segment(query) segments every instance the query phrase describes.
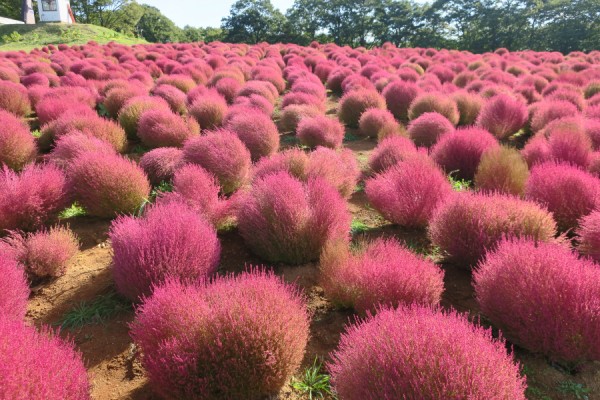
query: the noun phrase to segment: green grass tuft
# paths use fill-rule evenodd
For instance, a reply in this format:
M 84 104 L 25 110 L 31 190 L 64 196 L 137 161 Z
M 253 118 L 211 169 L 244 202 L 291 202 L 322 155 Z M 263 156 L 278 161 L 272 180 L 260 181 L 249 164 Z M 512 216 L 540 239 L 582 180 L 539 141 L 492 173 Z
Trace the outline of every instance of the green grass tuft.
M 304 395 L 308 395 L 309 400 L 319 398 L 323 399 L 326 395 L 333 396 L 330 386 L 330 376 L 321 372 L 322 368 L 322 364 L 316 356 L 312 366 L 306 369 L 300 379 L 294 378 L 291 384 L 292 388 Z
M 371 228 L 363 222 L 357 219 L 353 219 L 351 223 L 351 234 L 354 235 L 360 234 L 365 232 L 369 230 Z
M 68 311 L 58 323 L 61 328 L 72 329 L 80 328 L 85 325 L 102 323 L 121 312 L 131 310 L 131 306 L 119 297 L 116 293 L 112 292 L 107 294 L 101 295 L 88 302 L 84 301 L 75 306 L 72 310 Z
M 59 214 L 59 218 L 62 219 L 68 219 L 86 215 L 86 213 L 85 209 L 76 202 L 69 207 L 65 209 Z
M 590 389 L 586 387 L 583 384 L 577 383 L 569 380 L 561 382 L 558 386 L 558 391 L 564 394 L 569 395 L 573 398 L 579 400 L 589 400 Z
M 467 190 L 471 187 L 472 183 L 471 181 L 462 179 L 457 179 L 452 175 L 459 171 L 457 170 L 449 173 L 447 177 L 455 191 L 463 191 Z

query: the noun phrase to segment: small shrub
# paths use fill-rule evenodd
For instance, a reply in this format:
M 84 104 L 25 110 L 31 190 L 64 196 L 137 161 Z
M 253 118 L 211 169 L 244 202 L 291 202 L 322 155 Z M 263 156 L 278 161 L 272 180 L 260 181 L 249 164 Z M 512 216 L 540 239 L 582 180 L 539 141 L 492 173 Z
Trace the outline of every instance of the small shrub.
M 150 195 L 150 186 L 147 178 L 143 170 L 130 160 L 117 155 L 89 152 L 81 155 L 72 162 L 69 172 L 69 187 L 74 199 L 82 205 L 89 215 L 104 218 L 111 218 L 121 214 L 130 214 L 135 212 Z
M 452 123 L 444 116 L 436 112 L 426 112 L 410 122 L 407 132 L 410 138 L 414 141 L 417 146 L 432 147 L 441 137 L 454 131 L 455 129 Z
M 83 400 L 90 400 L 90 387 L 86 370 L 80 354 L 74 348 L 73 343 L 61 340 L 58 336 L 45 327 L 39 332 L 20 321 L 16 321 L 1 317 L 0 322 L 0 336 L 2 340 L 0 344 L 0 398 L 11 399 Z
M 297 105 L 293 104 L 288 106 L 282 110 L 280 120 L 279 122 L 283 132 L 295 132 L 303 119 L 313 118 L 319 116 L 323 114 L 321 110 L 317 107 L 313 105 Z
M 150 151 L 144 154 L 140 160 L 139 166 L 143 169 L 152 185 L 157 185 L 164 181 L 170 181 L 173 177 L 175 172 L 183 162 L 183 152 L 180 148 L 166 147 L 162 147 Z
M 147 111 L 158 109 L 168 110 L 169 106 L 167 102 L 160 97 L 140 96 L 135 96 L 126 101 L 121 108 L 118 114 L 118 119 L 120 124 L 125 131 L 128 137 L 132 139 L 135 138 L 138 132 L 138 128 L 139 122 L 143 114 Z
M 396 126 L 398 125 L 392 113 L 385 109 L 372 108 L 366 110 L 361 116 L 359 120 L 359 133 L 365 137 L 379 137 L 382 130 L 389 126 Z
M 171 202 L 164 204 L 160 204 L 147 208 L 142 219 L 123 215 L 113 222 L 109 234 L 113 249 L 113 274 L 118 293 L 135 302 L 151 294 L 154 287 L 161 284 L 168 278 L 174 278 L 192 282 L 206 277 L 215 271 L 219 263 L 221 247 L 214 229 L 205 219 L 183 203 Z
M 529 170 L 527 164 L 521 155 L 518 150 L 508 147 L 502 146 L 485 152 L 482 156 L 475 175 L 474 180 L 475 185 L 478 190 L 493 192 L 497 192 L 519 196 L 523 196 L 525 191 L 525 186 L 529 176 Z
M 416 119 L 422 115 L 429 112 L 437 112 L 445 117 L 455 126 L 458 124 L 460 116 L 457 105 L 452 98 L 440 93 L 423 93 L 416 97 L 410 105 L 408 112 L 408 116 L 411 121 Z
M 175 172 L 173 179 L 173 192 L 181 196 L 190 207 L 206 217 L 206 219 L 214 223 L 217 219 L 220 206 L 219 196 L 220 188 L 215 177 L 203 168 L 193 164 L 189 164 L 182 167 Z
M 477 263 L 487 250 L 492 250 L 503 237 L 530 237 L 538 241 L 546 242 L 554 240 L 557 229 L 556 223 L 549 212 L 533 202 L 518 199 L 512 196 L 495 193 L 488 194 L 480 193 L 460 192 L 455 194 L 437 208 L 430 222 L 429 229 L 429 235 L 432 243 L 445 253 L 451 261 L 464 265 L 473 265 Z
M 337 189 L 343 198 L 349 198 L 352 194 L 359 178 L 360 172 L 356 159 L 352 151 L 347 149 L 339 150 L 335 150 L 323 147 L 319 147 L 309 154 L 309 161 L 306 170 L 306 176 L 304 180 L 321 177 Z
M 246 183 L 249 177 L 251 165 L 251 157 L 250 153 L 241 140 L 232 132 L 225 130 L 221 130 L 208 133 L 204 135 L 188 140 L 183 149 L 185 162 L 197 164 L 216 176 L 222 189 L 224 194 L 230 194 Z
M 277 127 L 270 117 L 259 111 L 251 113 L 241 113 L 233 116 L 227 123 L 225 127 L 228 131 L 234 132 L 250 152 L 252 160 L 256 161 L 262 157 L 269 156 L 278 150 L 280 142 L 279 133 Z
M 477 125 L 482 127 L 490 132 L 500 140 L 505 139 L 513 135 L 523 128 L 528 120 L 528 114 L 527 105 L 516 99 L 508 95 L 500 94 L 485 102 L 477 119 Z
M 578 250 L 583 254 L 590 257 L 600 263 L 600 210 L 596 210 L 579 220 L 579 226 L 576 233 L 579 237 L 579 243 Z
M 572 164 L 585 168 L 589 165 L 592 149 L 592 144 L 590 139 L 585 132 L 576 130 L 557 130 L 552 133 L 548 141 L 551 158 L 559 162 L 571 163 Z
M 531 175 L 527 183 L 525 193 L 527 198 L 543 205 L 552 213 L 561 231 L 565 231 L 576 227 L 579 219 L 590 213 L 600 205 L 600 179 L 583 170 L 571 165 L 549 162 L 537 165 L 531 170 Z
M 301 364 L 309 334 L 309 316 L 304 300 L 297 290 L 273 275 L 259 270 L 253 270 L 240 275 L 216 278 L 212 283 L 188 287 L 178 283 L 170 282 L 156 289 L 152 297 L 146 299 L 136 312 L 136 318 L 131 327 L 131 335 L 143 353 L 142 363 L 155 390 L 163 397 L 214 400 L 226 398 L 239 399 L 257 399 L 277 394 Z
M 386 101 L 387 107 L 392 113 L 397 120 L 404 121 L 408 121 L 408 110 L 412 102 L 416 98 L 420 91 L 419 87 L 415 83 L 398 80 L 400 81 L 395 81 L 386 86 L 383 92 L 383 95 Z
M 370 204 L 388 220 L 392 222 L 403 226 L 421 228 L 427 226 L 435 208 L 451 194 L 452 188 L 445 175 L 426 157 L 411 157 L 394 165 L 382 173 L 367 181 L 365 191 Z
M 534 132 L 538 132 L 551 122 L 560 118 L 569 117 L 579 114 L 579 111 L 575 105 L 567 101 L 561 100 L 545 100 L 536 104 L 536 107 L 531 118 L 531 130 Z
M 189 110 L 190 115 L 194 117 L 199 123 L 201 128 L 210 130 L 221 126 L 224 118 L 227 112 L 227 102 L 223 97 L 215 93 L 209 93 L 206 95 L 198 98 L 190 105 Z
M 21 117 L 28 116 L 31 112 L 31 105 L 27 89 L 23 86 L 17 83 L 9 82 L 11 81 L 0 80 L 0 109 L 11 113 L 16 116 Z
M 138 136 L 144 145 L 151 148 L 164 147 L 182 147 L 184 142 L 190 138 L 200 134 L 200 127 L 194 118 L 184 118 L 166 109 L 146 110 L 141 116 L 138 123 Z
M 322 146 L 335 149 L 341 147 L 345 133 L 343 125 L 337 120 L 324 116 L 317 116 L 310 118 L 306 118 L 300 121 L 297 128 L 297 137 L 303 145 L 313 148 L 318 146 Z
M 61 136 L 57 141 L 54 148 L 48 156 L 48 160 L 58 166 L 67 169 L 73 161 L 79 156 L 87 152 L 94 152 L 106 154 L 116 154 L 113 146 L 109 143 L 98 138 L 81 133 L 77 131 Z
M 495 250 L 490 252 L 474 273 L 474 284 L 477 300 L 483 313 L 513 342 L 533 352 L 539 352 L 558 362 L 577 363 L 588 360 L 600 360 L 600 326 L 598 322 L 597 295 L 600 289 L 600 268 L 590 260 L 581 259 L 566 246 L 555 243 L 538 243 L 532 240 L 503 240 Z
M 246 243 L 253 252 L 269 262 L 282 262 L 290 264 L 300 264 L 316 260 L 324 246 L 329 242 L 348 239 L 350 227 L 350 217 L 343 199 L 330 184 L 321 178 L 311 179 L 305 184 L 285 172 L 276 172 L 255 180 L 251 188 L 241 196 L 239 209 L 237 213 L 239 231 Z
M 340 398 L 347 400 L 364 400 L 409 398 L 430 399 L 455 398 L 524 400 L 526 384 L 520 373 L 519 367 L 507 353 L 504 340 L 493 338 L 491 331 L 471 323 L 463 316 L 453 311 L 447 313 L 420 306 L 381 309 L 376 315 L 351 325 L 342 336 L 328 368 L 331 373 L 332 386 Z
M 405 137 L 397 135 L 393 135 L 382 140 L 372 152 L 368 160 L 368 165 L 371 171 L 375 173 L 380 173 L 402 161 L 417 154 L 417 148 L 411 140 Z
M 182 115 L 187 114 L 187 109 L 186 96 L 184 92 L 175 87 L 171 85 L 167 85 L 163 84 L 156 87 L 152 92 L 153 95 L 159 97 L 163 99 L 168 103 L 171 110 L 175 113 Z
M 111 90 L 107 93 L 105 98 L 102 104 L 111 118 L 117 118 L 121 110 L 126 103 L 131 99 L 139 96 L 143 96 L 147 93 L 146 91 L 136 87 L 129 87 L 125 88 L 116 88 Z
M 462 128 L 443 136 L 432 149 L 431 156 L 448 174 L 456 171 L 456 175 L 459 179 L 472 180 L 482 157 L 485 152 L 500 147 L 494 136 L 485 130 L 478 128 Z
M 346 93 L 339 101 L 338 116 L 341 122 L 350 127 L 358 127 L 360 117 L 367 110 L 373 108 L 382 110 L 386 110 L 386 100 L 375 90 L 361 89 Z
M 34 160 L 37 154 L 37 149 L 35 141 L 29 130 L 29 127 L 21 120 L 12 114 L 8 112 L 0 110 L 0 165 L 3 164 L 14 170 L 21 170 L 27 164 Z
M 23 321 L 27 310 L 27 303 L 30 292 L 23 268 L 12 256 L 12 250 L 3 248 L 7 246 L 0 242 L 0 268 L 2 272 L 0 275 L 0 312 L 2 317 L 13 319 L 19 321 Z
M 252 179 L 255 180 L 262 178 L 272 173 L 286 171 L 292 176 L 302 180 L 306 179 L 308 167 L 310 162 L 308 155 L 300 149 L 296 148 L 291 148 L 275 154 L 270 157 L 261 159 L 254 167 L 252 173 Z
M 458 108 L 460 116 L 458 126 L 465 126 L 474 125 L 484 104 L 482 97 L 476 94 L 464 91 L 458 91 L 452 94 L 452 98 L 455 102 Z
M 435 306 L 439 304 L 444 287 L 443 278 L 444 272 L 432 262 L 414 254 L 396 240 L 379 238 L 372 242 L 363 244 L 360 249 L 350 255 L 344 245 L 341 251 L 334 246 L 327 247 L 320 258 L 320 281 L 325 293 L 333 302 L 346 307 L 350 307 L 362 314 L 376 312 L 380 305 L 388 305 L 394 307 L 402 305 L 418 304 Z

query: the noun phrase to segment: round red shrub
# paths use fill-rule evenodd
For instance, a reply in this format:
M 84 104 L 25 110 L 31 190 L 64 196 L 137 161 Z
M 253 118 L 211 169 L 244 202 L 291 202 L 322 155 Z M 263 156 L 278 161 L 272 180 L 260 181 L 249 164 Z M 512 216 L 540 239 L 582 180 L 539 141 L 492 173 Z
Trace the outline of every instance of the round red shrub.
M 375 315 L 349 326 L 341 338 L 337 349 L 332 355 L 332 362 L 328 365 L 334 389 L 340 398 L 345 400 L 414 399 L 439 399 L 446 398 L 467 399 L 500 399 L 525 400 L 526 382 L 512 356 L 507 354 L 504 339 L 494 339 L 491 331 L 469 322 L 466 317 L 454 311 L 446 313 L 426 307 L 416 306 L 382 309 Z
M 432 112 L 437 112 L 445 117 L 455 126 L 458 124 L 460 116 L 457 105 L 451 97 L 441 93 L 424 93 L 417 96 L 410 105 L 408 112 L 408 116 L 411 121 L 416 119 L 425 113 Z
M 87 152 L 95 152 L 107 154 L 116 154 L 114 147 L 110 143 L 92 136 L 87 135 L 78 131 L 71 131 L 73 132 L 59 137 L 52 152 L 48 156 L 48 160 L 56 165 L 66 169 L 74 159 L 75 159 L 80 155 Z
M 561 231 L 565 231 L 576 227 L 579 219 L 590 213 L 600 205 L 600 179 L 583 170 L 571 165 L 552 162 L 548 162 L 534 166 L 526 186 L 525 194 L 528 199 L 536 201 L 546 207 L 553 215 Z
M 134 302 L 151 294 L 154 287 L 161 284 L 168 278 L 173 278 L 192 282 L 206 277 L 216 271 L 220 258 L 221 247 L 214 228 L 201 216 L 182 202 L 169 202 L 152 206 L 146 210 L 142 218 L 123 216 L 114 221 L 109 232 L 113 250 L 113 275 L 118 292 Z
M 455 102 L 458 108 L 460 116 L 458 125 L 463 126 L 474 125 L 484 103 L 483 98 L 477 94 L 464 91 L 458 91 L 453 93 L 451 97 Z
M 0 386 L 0 398 L 9 399 L 79 400 L 90 400 L 90 387 L 86 370 L 80 354 L 74 348 L 73 343 L 62 340 L 48 328 L 44 328 L 39 332 L 21 322 L 1 317 L 0 322 Z
M 493 148 L 485 152 L 482 156 L 475 175 L 474 180 L 475 187 L 479 190 L 491 192 L 498 192 L 520 196 L 524 195 L 526 183 L 529 177 L 529 172 L 528 165 L 517 149 L 502 146 L 501 147 Z
M 237 93 L 238 93 L 242 86 L 242 84 L 236 79 L 226 77 L 221 79 L 215 84 L 215 88 L 220 95 L 224 97 L 229 104 L 233 103 Z
M 153 296 L 147 299 L 137 310 L 135 320 L 131 327 L 131 335 L 143 353 L 142 363 L 148 374 L 150 383 L 157 392 L 166 398 L 179 398 L 213 400 L 226 398 L 237 399 L 258 399 L 275 395 L 298 369 L 303 358 L 309 335 L 309 316 L 304 299 L 296 288 L 287 284 L 272 274 L 257 269 L 234 276 L 220 277 L 209 283 L 187 286 L 172 281 L 155 289 Z
M 454 131 L 455 129 L 453 124 L 444 116 L 436 112 L 428 112 L 421 115 L 409 123 L 407 133 L 417 146 L 424 146 L 428 147 L 432 146 L 443 136 Z
M 298 125 L 297 130 L 297 137 L 302 144 L 311 148 L 322 146 L 332 148 L 337 148 L 342 146 L 345 131 L 343 126 L 339 121 L 323 115 L 302 119 Z
M 132 88 L 116 88 L 109 91 L 106 95 L 106 97 L 102 103 L 108 114 L 112 118 L 118 118 L 119 113 L 125 104 L 131 99 L 138 96 L 142 96 L 146 94 L 146 91 L 136 87 Z M 159 97 L 163 97 L 158 95 L 157 95 Z
M 37 103 L 35 108 L 39 123 L 42 126 L 60 118 L 63 114 L 67 113 L 88 115 L 95 112 L 89 105 L 80 102 L 73 98 L 44 98 Z
M 541 353 L 558 362 L 574 363 L 600 359 L 600 328 L 598 302 L 598 294 L 600 290 L 600 268 L 590 260 L 582 259 L 563 244 L 553 243 L 540 243 L 527 239 L 502 241 L 495 250 L 488 253 L 485 259 L 474 272 L 474 286 L 477 300 L 483 313 L 514 343 L 536 353 Z
M 454 173 L 459 179 L 472 180 L 474 176 L 482 156 L 487 151 L 499 147 L 499 144 L 493 135 L 487 131 L 479 128 L 462 128 L 441 137 L 432 149 L 431 156 L 448 174 Z
M 559 162 L 571 163 L 571 164 L 586 168 L 590 162 L 592 149 L 592 143 L 589 137 L 584 131 L 574 130 L 567 130 L 563 129 L 552 132 L 548 142 L 551 158 Z
M 87 152 L 76 158 L 71 164 L 69 171 L 69 187 L 74 199 L 80 203 L 89 215 L 104 218 L 111 218 L 120 214 L 130 214 L 136 212 L 150 194 L 150 185 L 144 171 L 132 161 L 118 155 L 93 152 Z
M 175 172 L 183 162 L 183 152 L 180 148 L 165 147 L 154 149 L 144 154 L 140 160 L 139 165 L 144 171 L 152 185 L 158 185 L 164 181 L 170 181 L 173 177 Z
M 383 95 L 386 101 L 387 107 L 392 113 L 397 120 L 404 121 L 408 121 L 408 110 L 412 102 L 416 98 L 420 91 L 416 83 L 399 80 L 400 81 L 395 81 L 386 86 L 383 92 Z
M 359 178 L 360 172 L 359 167 L 353 152 L 348 149 L 336 150 L 323 147 L 319 147 L 308 155 L 309 161 L 305 171 L 306 173 L 305 178 L 297 177 L 302 180 L 308 180 L 319 177 L 323 178 L 331 185 L 336 188 L 343 198 L 349 198 L 353 193 Z
M 600 210 L 596 210 L 579 220 L 579 226 L 576 232 L 579 237 L 579 241 L 578 250 L 583 254 L 592 258 L 598 263 L 600 260 Z
M 397 135 L 393 135 L 383 139 L 372 152 L 368 160 L 368 165 L 371 171 L 375 173 L 380 173 L 402 161 L 417 154 L 417 148 L 411 140 L 405 137 Z
M 523 128 L 528 120 L 528 112 L 527 105 L 512 96 L 504 94 L 499 94 L 488 100 L 483 106 L 477 119 L 477 125 L 482 127 L 493 134 L 500 140 L 508 138 Z
M 270 117 L 259 111 L 254 112 L 240 113 L 233 116 L 228 120 L 224 128 L 236 134 L 250 152 L 252 160 L 256 161 L 262 157 L 268 156 L 274 153 L 279 149 L 280 141 L 279 133 L 277 127 Z
M 544 101 L 537 103 L 530 122 L 532 131 L 537 132 L 554 120 L 566 117 L 571 117 L 579 114 L 579 110 L 570 102 L 562 100 L 544 100 Z
M 388 126 L 397 126 L 398 124 L 391 112 L 385 109 L 372 108 L 366 110 L 361 116 L 359 120 L 359 134 L 365 137 L 381 137 L 380 132 Z
M 190 138 L 200 134 L 200 127 L 195 119 L 182 117 L 166 109 L 156 109 L 143 112 L 139 120 L 137 133 L 142 143 L 149 148 L 166 147 L 182 147 L 184 142 Z
M 281 262 L 291 264 L 300 264 L 316 260 L 324 246 L 329 242 L 348 239 L 350 227 L 350 218 L 345 201 L 333 187 L 322 178 L 309 179 L 307 183 L 303 183 L 286 172 L 276 172 L 255 180 L 251 188 L 241 196 L 239 209 L 237 213 L 239 231 L 249 248 L 260 257 L 270 262 Z M 278 216 L 275 220 L 272 215 Z
M 454 262 L 465 266 L 476 264 L 487 250 L 492 250 L 503 237 L 530 237 L 538 241 L 553 241 L 556 234 L 557 228 L 551 213 L 534 202 L 522 200 L 512 196 L 496 193 L 478 193 L 463 192 L 455 194 L 439 206 L 434 213 L 429 226 L 429 235 L 433 244 L 437 246 Z
M 249 178 L 251 163 L 251 156 L 249 151 L 235 133 L 225 130 L 219 130 L 188 140 L 185 144 L 183 149 L 185 162 L 196 164 L 202 167 L 211 173 L 217 178 L 224 194 L 230 194 L 246 183 Z
M 34 230 L 53 220 L 62 209 L 67 206 L 68 200 L 66 189 L 66 177 L 60 169 L 52 165 L 38 165 L 30 164 L 19 175 L 7 168 L 0 170 L 0 217 L 0 235 L 6 230 L 18 230 L 29 231 Z
M 177 170 L 173 177 L 173 192 L 181 196 L 190 207 L 206 217 L 206 219 L 214 223 L 217 219 L 220 206 L 219 196 L 220 188 L 215 177 L 203 168 L 197 165 L 191 164 L 187 164 Z
M 23 321 L 27 310 L 27 303 L 30 292 L 28 284 L 22 267 L 12 256 L 12 251 L 4 249 L 4 244 L 0 241 L 0 270 L 3 272 L 0 275 L 0 312 L 3 317 L 17 320 L 18 321 Z
M 338 109 L 338 116 L 341 122 L 350 127 L 358 127 L 359 120 L 365 111 L 372 108 L 384 110 L 386 109 L 386 101 L 376 90 L 362 89 L 358 89 L 347 93 L 340 99 Z
M 395 239 L 384 239 L 380 238 L 368 243 L 364 243 L 350 254 L 345 246 L 328 246 L 320 257 L 320 282 L 327 296 L 335 303 L 345 307 L 350 307 L 362 314 L 369 312 L 376 312 L 380 305 L 388 305 L 396 307 L 415 303 L 434 306 L 439 304 L 444 287 L 443 271 L 433 263 L 413 253 Z
M 0 165 L 3 164 L 14 170 L 21 170 L 27 164 L 33 161 L 37 154 L 37 148 L 34 139 L 29 130 L 29 127 L 19 118 L 8 112 L 0 110 Z
M 307 118 L 311 118 L 322 115 L 323 113 L 319 108 L 313 105 L 299 105 L 293 104 L 288 106 L 282 110 L 279 122 L 283 132 L 293 132 L 297 131 L 298 126 L 302 120 Z
M 265 157 L 255 164 L 252 173 L 252 179 L 255 180 L 276 172 L 286 171 L 292 176 L 304 181 L 306 179 L 308 167 L 310 162 L 309 157 L 305 152 L 298 148 L 291 148 L 275 154 L 270 157 Z
M 141 96 L 137 96 L 131 98 L 124 103 L 118 114 L 118 119 L 120 124 L 129 138 L 135 138 L 137 134 L 138 130 L 139 121 L 144 113 L 147 111 L 159 109 L 169 110 L 169 106 L 167 102 L 159 97 Z
M 202 129 L 213 129 L 221 126 L 224 118 L 227 112 L 227 102 L 222 96 L 212 93 L 208 93 L 205 95 L 198 98 L 190 105 L 189 110 L 190 115 L 196 119 Z
M 184 92 L 175 87 L 171 85 L 163 85 L 158 86 L 152 90 L 152 94 L 163 99 L 168 103 L 171 110 L 176 113 L 182 115 L 187 114 L 187 107 L 186 96 Z
M 0 109 L 11 113 L 17 116 L 22 117 L 29 115 L 31 112 L 31 105 L 27 89 L 22 85 L 8 81 L 0 80 Z
M 452 193 L 452 188 L 445 175 L 426 157 L 409 157 L 386 170 L 373 178 L 366 181 L 365 191 L 370 204 L 388 220 L 396 224 L 409 227 L 426 227 L 436 207 Z

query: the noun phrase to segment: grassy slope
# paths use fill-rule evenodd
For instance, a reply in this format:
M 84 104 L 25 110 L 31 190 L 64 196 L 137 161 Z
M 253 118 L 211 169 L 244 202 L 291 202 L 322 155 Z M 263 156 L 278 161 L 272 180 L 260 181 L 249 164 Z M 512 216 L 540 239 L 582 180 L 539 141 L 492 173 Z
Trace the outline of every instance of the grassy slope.
M 69 45 L 84 44 L 91 40 L 95 41 L 102 44 L 112 41 L 123 44 L 130 45 L 141 43 L 147 43 L 142 39 L 132 38 L 103 27 L 83 24 L 67 25 L 55 23 L 40 23 L 35 25 L 0 25 L 0 51 L 29 50 L 49 44 L 59 44 L 64 43 Z M 21 36 L 19 41 L 6 41 L 3 36 L 12 34 L 16 32 Z

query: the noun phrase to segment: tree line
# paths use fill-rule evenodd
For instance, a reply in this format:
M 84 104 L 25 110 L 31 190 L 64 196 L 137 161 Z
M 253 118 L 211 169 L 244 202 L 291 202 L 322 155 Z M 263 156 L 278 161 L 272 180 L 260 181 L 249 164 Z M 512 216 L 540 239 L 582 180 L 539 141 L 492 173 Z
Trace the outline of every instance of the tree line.
M 576 50 L 587 51 L 600 48 L 600 0 L 434 0 L 428 3 L 419 3 L 412 0 L 296 0 L 291 8 L 284 13 L 274 7 L 270 0 L 239 0 L 232 5 L 229 15 L 222 19 L 221 27 L 178 27 L 157 8 L 130 0 L 71 0 L 71 6 L 78 22 L 100 25 L 129 35 L 141 37 L 151 42 L 219 41 L 252 43 L 265 42 L 284 42 L 306 45 L 315 40 L 322 43 L 331 42 L 341 45 L 372 47 L 390 42 L 399 47 L 427 47 L 461 49 L 479 53 L 503 47 L 514 50 L 560 51 L 564 53 Z M 0 16 L 20 19 L 20 0 L 0 0 Z

